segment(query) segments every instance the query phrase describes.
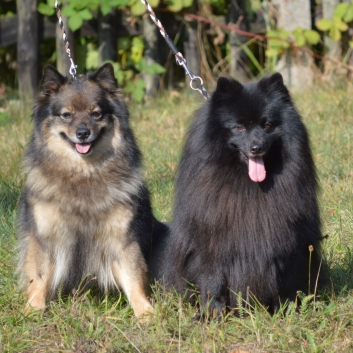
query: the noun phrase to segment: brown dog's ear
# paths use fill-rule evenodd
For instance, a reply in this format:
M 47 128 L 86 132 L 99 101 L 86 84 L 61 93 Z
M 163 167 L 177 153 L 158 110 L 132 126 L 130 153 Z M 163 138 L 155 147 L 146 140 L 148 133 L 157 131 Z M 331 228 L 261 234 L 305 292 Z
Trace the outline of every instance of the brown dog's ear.
M 106 63 L 95 72 L 89 76 L 89 80 L 93 81 L 97 83 L 103 88 L 107 90 L 112 93 L 118 91 L 118 88 L 117 81 L 114 75 L 114 69 L 111 63 Z
M 41 94 L 45 95 L 46 96 L 52 96 L 58 92 L 61 86 L 65 84 L 67 82 L 67 78 L 61 75 L 54 67 L 50 65 L 46 65 L 43 69 L 43 76 L 41 84 Z

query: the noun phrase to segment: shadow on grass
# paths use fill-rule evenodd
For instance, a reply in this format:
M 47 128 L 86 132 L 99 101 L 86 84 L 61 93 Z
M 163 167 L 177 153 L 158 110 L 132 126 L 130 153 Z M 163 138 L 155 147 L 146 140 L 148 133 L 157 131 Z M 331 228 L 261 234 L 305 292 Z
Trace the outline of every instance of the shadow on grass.
M 13 254 L 16 238 L 16 226 L 17 210 L 16 210 L 21 189 L 19 185 L 15 183 L 6 181 L 0 179 L 0 248 L 1 246 L 0 256 L 3 260 L 8 257 L 9 254 Z
M 18 201 L 21 190 L 21 186 L 15 184 L 11 182 L 5 181 L 0 179 L 0 211 L 3 215 L 4 214 L 12 213 L 13 211 L 17 206 Z
M 335 295 L 344 296 L 350 294 L 349 292 L 353 290 L 353 247 L 348 247 L 348 245 L 345 253 L 339 264 L 334 264 L 334 267 L 331 268 L 329 272 L 330 277 L 331 277 L 333 292 Z
M 0 271 L 0 296 L 6 297 L 13 286 L 14 288 L 16 261 L 16 217 L 16 209 L 21 188 L 19 185 L 13 182 L 5 181 L 0 177 L 0 256 L 1 260 Z

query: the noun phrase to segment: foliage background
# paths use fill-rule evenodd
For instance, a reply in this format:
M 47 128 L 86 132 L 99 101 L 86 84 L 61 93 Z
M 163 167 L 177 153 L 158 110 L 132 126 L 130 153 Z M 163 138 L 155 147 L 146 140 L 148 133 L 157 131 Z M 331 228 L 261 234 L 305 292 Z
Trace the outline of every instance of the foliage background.
M 322 18 L 322 2 L 316 2 L 311 11 L 313 25 L 311 29 L 296 28 L 291 32 L 277 26 L 277 11 L 269 0 L 252 0 L 236 1 L 237 5 L 244 3 L 239 21 L 233 25 L 230 17 L 232 2 L 227 0 L 151 0 L 150 3 L 154 8 L 158 17 L 168 12 L 174 15 L 174 19 L 180 24 L 179 31 L 173 36 L 180 51 L 184 52 L 184 45 L 186 38 L 186 32 L 191 29 L 196 32 L 198 54 L 201 66 L 201 72 L 205 81 L 214 84 L 215 77 L 230 71 L 231 46 L 235 45 L 239 50 L 241 59 L 246 70 L 246 79 L 250 80 L 274 71 L 278 60 L 284 52 L 296 52 L 300 51 L 308 53 L 314 58 L 319 72 L 327 74 L 325 63 L 328 59 L 334 63 L 330 70 L 349 76 L 353 70 L 352 61 L 352 35 L 353 5 L 351 1 L 338 4 L 332 18 Z M 76 49 L 74 58 L 80 72 L 97 68 L 99 61 L 98 38 L 94 36 L 81 36 L 78 30 L 86 23 L 96 26 L 101 18 L 115 11 L 122 13 L 124 20 L 134 26 L 141 27 L 143 17 L 147 16 L 145 8 L 139 0 L 66 0 L 61 3 L 62 14 L 68 18 L 68 26 L 74 32 Z M 145 47 L 145 38 L 141 35 L 118 37 L 118 58 L 114 63 L 116 75 L 120 85 L 125 88 L 126 94 L 136 101 L 143 101 L 146 83 L 144 79 L 145 75 L 160 75 L 160 87 L 170 87 L 175 88 L 184 86 L 184 71 L 177 69 L 170 82 L 166 83 L 168 75 L 166 68 L 170 69 L 174 64 L 164 42 L 158 45 L 165 47 L 163 57 L 151 65 L 147 65 L 144 55 Z M 16 63 L 16 45 L 0 48 L 0 80 L 8 95 L 16 95 L 17 82 Z M 41 40 L 41 68 L 46 62 L 55 65 L 57 57 L 54 38 Z M 44 17 L 53 22 L 57 22 L 53 0 L 38 0 L 38 12 Z M 0 18 L 12 16 L 16 13 L 16 0 L 8 0 L 0 4 Z M 334 59 L 329 57 L 324 41 L 326 35 L 341 45 L 339 53 Z M 260 24 L 262 33 L 252 33 L 244 29 L 245 24 Z M 237 33 L 237 44 L 232 43 L 230 39 L 231 33 Z M 241 28 L 244 32 L 234 32 Z

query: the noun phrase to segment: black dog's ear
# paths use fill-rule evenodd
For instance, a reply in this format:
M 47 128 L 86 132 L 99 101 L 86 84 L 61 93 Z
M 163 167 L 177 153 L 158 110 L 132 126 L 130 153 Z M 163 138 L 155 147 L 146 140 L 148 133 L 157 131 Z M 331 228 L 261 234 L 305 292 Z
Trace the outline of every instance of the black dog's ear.
M 284 86 L 283 78 L 281 74 L 277 72 L 272 75 L 271 76 L 262 78 L 259 82 L 259 83 L 263 90 L 267 91 L 269 90 L 273 90 L 278 91 L 289 94 L 289 93 L 285 85 Z
M 279 73 L 275 73 L 269 77 L 265 77 L 260 80 L 258 84 L 261 91 L 268 94 L 280 94 L 283 100 L 289 102 L 291 102 L 291 97 L 289 92 L 283 81 L 283 76 Z
M 93 81 L 97 83 L 103 88 L 109 91 L 110 92 L 114 92 L 118 91 L 118 88 L 117 81 L 114 75 L 114 69 L 111 63 L 106 63 L 95 72 L 91 75 L 89 76 L 89 80 Z
M 233 93 L 243 88 L 242 84 L 237 81 L 236 80 L 225 77 L 219 77 L 217 83 L 217 85 L 216 92 L 221 93 Z
M 284 84 L 282 75 L 278 72 L 276 73 L 275 73 L 269 77 L 269 81 L 270 85 L 274 84 L 279 86 L 281 85 L 283 86 Z
M 215 108 L 220 107 L 224 105 L 225 100 L 229 102 L 237 101 L 238 97 L 240 97 L 242 91 L 244 87 L 241 83 L 231 78 L 225 77 L 219 77 L 217 81 L 217 86 L 212 96 L 211 103 L 212 107 Z
M 216 91 L 221 92 L 225 92 L 230 91 L 232 87 L 230 79 L 226 77 L 219 77 L 217 81 L 217 84 Z
M 43 76 L 41 84 L 42 90 L 41 88 L 41 93 L 46 96 L 48 97 L 52 96 L 58 92 L 61 86 L 62 86 L 67 82 L 67 78 L 60 74 L 54 67 L 50 65 L 46 65 L 43 69 Z

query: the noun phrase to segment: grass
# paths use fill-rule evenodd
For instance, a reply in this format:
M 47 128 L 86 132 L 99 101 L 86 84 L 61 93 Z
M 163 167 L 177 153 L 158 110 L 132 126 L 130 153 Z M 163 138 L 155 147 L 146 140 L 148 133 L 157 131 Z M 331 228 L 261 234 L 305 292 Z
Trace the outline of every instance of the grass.
M 353 178 L 352 154 L 353 150 L 353 87 L 347 83 L 333 86 L 321 82 L 315 87 L 293 95 L 309 131 L 321 186 L 320 201 L 324 234 L 329 235 L 323 244 L 330 271 L 332 287 L 325 301 L 321 298 L 304 298 L 299 315 L 293 303 L 272 317 L 259 305 L 249 312 L 245 308 L 238 316 L 228 316 L 221 320 L 208 323 L 192 322 L 198 310 L 185 302 L 178 296 L 155 286 L 152 298 L 155 310 L 154 315 L 149 322 L 141 323 L 134 317 L 124 295 L 110 295 L 98 298 L 84 288 L 71 297 L 51 302 L 44 313 L 33 313 L 26 318 L 23 313 L 25 299 L 18 291 L 16 279 L 16 209 L 18 197 L 25 178 L 21 172 L 21 160 L 31 131 L 30 108 L 11 101 L 6 102 L 5 111 L 0 118 L 0 297 L 0 352 L 239 352 L 353 352 L 353 200 L 352 196 Z M 156 217 L 163 220 L 170 220 L 173 200 L 173 186 L 178 159 L 192 111 L 203 102 L 196 93 L 187 92 L 180 95 L 172 93 L 143 105 L 131 106 L 132 125 L 144 155 L 145 174 L 151 194 Z

